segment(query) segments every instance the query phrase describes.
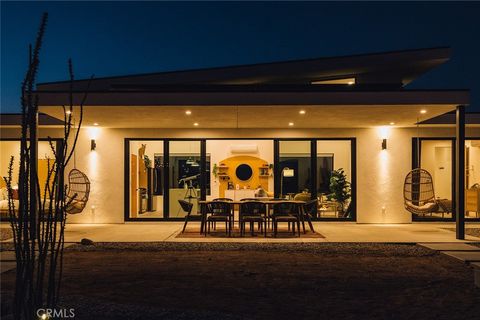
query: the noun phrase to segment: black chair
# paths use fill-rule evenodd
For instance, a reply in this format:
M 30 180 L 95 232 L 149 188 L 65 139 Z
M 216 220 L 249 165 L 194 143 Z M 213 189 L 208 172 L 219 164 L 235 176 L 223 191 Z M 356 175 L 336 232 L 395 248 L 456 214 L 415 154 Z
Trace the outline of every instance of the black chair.
M 216 198 L 211 201 L 225 201 L 223 202 L 228 201 L 233 201 L 233 199 L 227 198 Z
M 230 236 L 231 234 L 232 222 L 233 216 L 231 203 L 227 201 L 215 201 L 207 204 L 207 215 L 208 215 L 206 220 L 207 224 L 207 232 L 204 234 L 210 233 L 210 226 L 212 223 L 216 224 L 216 222 L 225 222 L 225 226 L 226 234 Z
M 245 232 L 245 227 L 247 222 L 250 222 L 250 230 L 252 237 L 254 234 L 254 224 L 258 222 L 261 232 L 262 230 L 266 238 L 266 206 L 264 203 L 256 201 L 246 201 L 240 204 L 240 233 L 242 237 Z
M 274 204 L 273 208 L 273 212 L 271 216 L 274 232 L 274 237 L 276 237 L 278 232 L 278 222 L 286 222 L 290 225 L 292 222 L 292 231 L 295 236 L 295 224 L 297 227 L 299 237 L 300 235 L 300 209 L 298 203 L 285 201 Z
M 309 225 L 311 231 L 315 233 L 313 225 L 311 218 L 317 216 L 318 208 L 318 203 L 317 199 L 314 199 L 307 202 L 303 205 L 303 211 L 304 217 L 307 221 Z
M 259 201 L 259 199 L 255 198 L 242 198 L 244 199 L 240 199 L 240 201 Z
M 178 200 L 179 203 L 183 211 L 186 213 L 185 218 L 184 227 L 183 225 L 182 233 L 184 233 L 188 222 L 189 220 L 193 220 L 198 219 L 200 222 L 202 219 L 202 215 L 200 214 L 192 214 L 191 212 L 193 208 L 193 203 L 190 203 L 184 200 Z

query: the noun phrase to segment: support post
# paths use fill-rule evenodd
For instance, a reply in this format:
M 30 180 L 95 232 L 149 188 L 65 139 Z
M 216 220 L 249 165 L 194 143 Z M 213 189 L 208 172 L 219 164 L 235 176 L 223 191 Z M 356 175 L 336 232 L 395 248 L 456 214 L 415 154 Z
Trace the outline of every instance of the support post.
M 456 111 L 456 141 L 455 160 L 456 158 L 455 167 L 455 194 L 456 228 L 456 238 L 460 240 L 465 240 L 465 106 L 457 106 Z

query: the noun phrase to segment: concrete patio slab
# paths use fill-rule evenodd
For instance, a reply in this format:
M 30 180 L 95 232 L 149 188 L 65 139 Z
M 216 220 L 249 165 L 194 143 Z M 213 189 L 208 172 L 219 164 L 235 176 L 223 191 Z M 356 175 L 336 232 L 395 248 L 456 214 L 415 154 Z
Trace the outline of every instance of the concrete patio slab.
M 480 262 L 480 252 L 476 252 L 456 251 L 442 251 L 441 253 L 467 263 L 474 262 Z
M 164 241 L 187 242 L 277 242 L 285 243 L 290 242 L 373 242 L 396 243 L 447 243 L 480 242 L 480 238 L 467 235 L 465 241 L 455 239 L 455 232 L 444 229 L 455 227 L 455 223 L 422 223 L 400 224 L 358 224 L 354 222 L 314 222 L 315 231 L 321 234 L 326 238 L 285 238 L 279 239 L 258 237 L 252 238 L 248 237 L 242 238 L 205 238 L 201 237 L 191 238 L 175 238 L 181 231 L 184 222 L 130 222 L 119 224 L 67 224 L 65 236 L 65 242 L 77 243 L 83 238 L 87 238 L 97 242 L 160 242 Z M 480 223 L 468 223 L 469 228 L 480 228 Z M 199 222 L 188 224 L 199 227 Z
M 434 250 L 441 251 L 480 251 L 480 247 L 478 247 L 463 243 L 418 243 L 418 245 Z
M 2 262 L 4 261 L 0 262 L 0 273 L 3 273 L 16 268 L 16 263 L 14 262 Z

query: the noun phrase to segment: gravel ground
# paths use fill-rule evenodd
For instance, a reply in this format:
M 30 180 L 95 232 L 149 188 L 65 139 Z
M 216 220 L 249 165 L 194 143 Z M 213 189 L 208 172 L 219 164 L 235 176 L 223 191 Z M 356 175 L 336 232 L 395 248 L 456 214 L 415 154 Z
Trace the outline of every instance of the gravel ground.
M 435 255 L 437 252 L 411 244 L 394 244 L 372 243 L 192 243 L 170 242 L 149 242 L 147 243 L 98 243 L 88 246 L 76 244 L 65 249 L 65 251 L 95 252 L 110 251 L 134 251 L 138 252 L 175 251 L 251 251 L 280 252 L 287 253 L 291 252 L 298 253 L 302 252 L 307 253 L 315 253 L 325 255 L 356 255 L 381 256 L 392 256 L 399 257 L 406 256 L 410 257 L 417 256 L 428 256 Z
M 474 287 L 472 270 L 467 266 L 434 251 L 411 244 L 308 243 L 96 243 L 92 245 L 75 245 L 65 249 L 64 273 L 61 305 L 75 309 L 76 319 L 285 319 L 383 319 L 427 319 L 438 320 L 475 319 L 480 313 L 480 291 Z M 14 284 L 14 271 L 2 274 L 1 285 L 2 313 L 7 312 Z

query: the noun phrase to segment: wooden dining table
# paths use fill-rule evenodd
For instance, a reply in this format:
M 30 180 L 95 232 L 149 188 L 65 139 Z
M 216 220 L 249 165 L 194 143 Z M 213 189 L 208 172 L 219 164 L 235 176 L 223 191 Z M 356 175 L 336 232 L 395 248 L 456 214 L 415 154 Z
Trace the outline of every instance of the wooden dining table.
M 304 206 L 306 203 L 305 201 L 293 200 L 273 200 L 270 198 L 259 198 L 251 201 L 256 201 L 265 204 L 267 208 L 266 212 L 268 213 L 274 205 L 284 202 L 294 203 L 299 204 L 299 211 L 300 221 L 302 225 L 303 229 L 303 233 L 306 233 L 305 226 L 305 215 Z M 209 200 L 201 200 L 197 203 L 199 203 L 201 210 L 202 219 L 201 224 L 200 233 L 206 232 L 207 206 L 208 204 L 213 203 L 219 201 Z M 221 201 L 226 202 L 233 206 L 233 212 L 236 205 L 240 206 L 242 203 L 249 202 L 250 200 L 235 200 L 231 201 Z M 312 232 L 315 232 L 312 223 L 310 219 L 308 219 L 309 226 Z M 233 218 L 231 227 L 233 230 L 235 222 Z

